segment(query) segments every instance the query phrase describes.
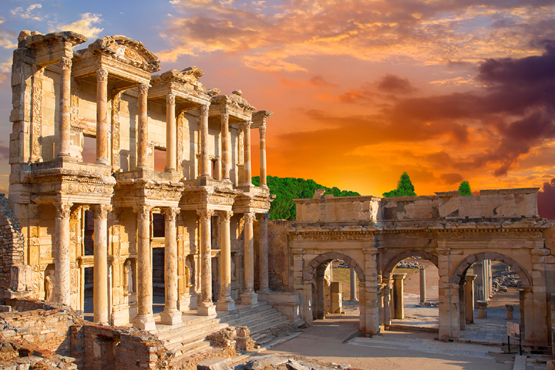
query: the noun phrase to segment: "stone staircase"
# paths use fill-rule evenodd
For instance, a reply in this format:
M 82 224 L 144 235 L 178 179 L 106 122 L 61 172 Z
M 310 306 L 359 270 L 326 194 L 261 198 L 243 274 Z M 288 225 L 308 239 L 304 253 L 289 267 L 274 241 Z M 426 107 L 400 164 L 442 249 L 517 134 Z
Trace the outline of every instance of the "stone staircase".
M 280 326 L 293 323 L 287 317 L 265 302 L 261 302 L 255 307 L 239 307 L 236 311 L 229 313 L 219 313 L 215 316 L 202 317 L 191 314 L 183 314 L 184 323 L 174 326 L 157 324 L 158 338 L 164 343 L 165 347 L 175 353 L 174 363 L 178 363 L 185 357 L 211 350 L 210 344 L 206 337 L 227 327 L 245 326 L 249 328 L 251 335 L 257 346 L 264 346 L 276 338 L 271 331 Z

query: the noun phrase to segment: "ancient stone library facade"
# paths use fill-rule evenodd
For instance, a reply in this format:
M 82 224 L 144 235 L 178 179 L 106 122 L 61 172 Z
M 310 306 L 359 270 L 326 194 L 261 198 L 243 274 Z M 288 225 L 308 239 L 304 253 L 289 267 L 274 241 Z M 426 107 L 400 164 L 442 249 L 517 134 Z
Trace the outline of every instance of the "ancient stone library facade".
M 402 305 L 402 290 L 404 274 L 393 274 L 394 267 L 405 258 L 416 256 L 432 261 L 439 269 L 439 337 L 443 340 L 459 339 L 468 322 L 472 322 L 474 275 L 466 274 L 472 265 L 486 266 L 493 261 L 499 261 L 510 267 L 520 278 L 520 322 L 525 344 L 535 346 L 547 346 L 551 344 L 552 311 L 551 294 L 555 292 L 555 240 L 553 222 L 540 218 L 537 212 L 537 188 L 527 189 L 482 190 L 479 196 L 460 196 L 458 192 L 445 192 L 430 196 L 384 198 L 369 196 L 335 198 L 317 190 L 313 199 L 296 200 L 297 220 L 293 222 L 272 223 L 270 229 L 270 266 L 272 270 L 272 281 L 279 281 L 284 288 L 299 293 L 301 318 L 309 325 L 313 320 L 325 317 L 326 270 L 332 260 L 342 260 L 354 269 L 359 279 L 360 327 L 362 332 L 371 335 L 389 327 L 395 314 L 394 305 Z
M 94 322 L 118 325 L 132 323 L 140 329 L 154 330 L 153 297 L 157 292 L 165 297 L 161 323 L 174 325 L 180 323 L 182 311 L 197 309 L 199 315 L 212 315 L 218 311 L 232 311 L 237 300 L 244 305 L 254 305 L 268 292 L 267 241 L 268 212 L 272 198 L 266 185 L 265 139 L 266 120 L 272 112 L 255 110 L 238 90 L 229 95 L 219 94 L 219 89 L 208 89 L 199 81 L 204 72 L 197 67 L 161 72 L 160 60 L 139 42 L 123 36 L 104 37 L 83 48 L 78 48 L 87 38 L 72 32 L 43 34 L 22 31 L 14 54 L 12 74 L 13 108 L 10 118 L 14 128 L 10 136 L 10 199 L 23 242 L 20 260 L 13 262 L 12 280 L 24 280 L 31 297 L 68 305 L 77 310 L 84 310 L 87 293 L 94 293 Z M 260 133 L 261 186 L 251 184 L 251 129 Z

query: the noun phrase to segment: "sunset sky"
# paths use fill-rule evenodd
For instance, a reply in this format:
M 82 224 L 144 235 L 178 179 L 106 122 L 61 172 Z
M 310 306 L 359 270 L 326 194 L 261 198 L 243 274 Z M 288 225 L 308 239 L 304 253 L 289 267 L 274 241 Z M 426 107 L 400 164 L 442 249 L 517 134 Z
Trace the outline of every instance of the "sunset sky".
M 268 173 L 273 176 L 310 178 L 324 185 L 376 195 L 394 188 L 402 172 L 407 170 L 419 195 L 457 189 L 461 180 L 469 180 L 473 190 L 514 187 L 546 187 L 540 198 L 555 195 L 555 6 L 553 1 L 482 0 L 374 1 L 320 0 L 286 1 L 104 1 L 46 1 L 4 0 L 0 5 L 0 124 L 4 135 L 0 135 L 0 187 L 7 188 L 9 115 L 11 108 L 11 58 L 19 31 L 24 29 L 44 33 L 68 29 L 84 34 L 91 42 L 101 36 L 121 34 L 142 41 L 148 49 L 160 57 L 163 71 L 196 65 L 206 73 L 201 80 L 208 88 L 216 87 L 227 94 L 236 89 L 256 108 L 275 112 L 268 122 Z M 258 175 L 258 155 L 254 155 L 253 174 Z

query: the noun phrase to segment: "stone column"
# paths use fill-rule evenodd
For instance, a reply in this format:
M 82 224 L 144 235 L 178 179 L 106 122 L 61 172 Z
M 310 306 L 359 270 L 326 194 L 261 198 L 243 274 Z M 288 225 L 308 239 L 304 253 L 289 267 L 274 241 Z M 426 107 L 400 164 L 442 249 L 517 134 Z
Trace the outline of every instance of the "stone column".
M 478 317 L 481 318 L 487 318 L 487 309 L 488 303 L 489 302 L 480 300 L 476 302 L 476 304 L 478 308 Z
M 182 322 L 182 313 L 177 309 L 178 291 L 178 277 L 177 268 L 178 262 L 176 224 L 176 216 L 181 210 L 175 206 L 163 209 L 165 216 L 165 304 L 163 312 L 161 314 L 161 320 L 162 324 L 171 325 L 175 325 Z
M 222 180 L 226 180 L 230 181 L 231 161 L 231 137 L 229 129 L 229 114 L 224 112 L 221 116 L 221 122 L 222 160 Z
M 483 261 L 479 261 L 474 264 L 474 270 L 476 274 L 475 285 L 475 303 L 479 300 L 485 300 L 485 282 L 484 269 L 484 265 Z
M 419 270 L 420 272 L 420 303 L 423 304 L 426 302 L 426 275 L 424 266 L 420 266 Z
M 465 280 L 461 280 L 459 287 L 459 314 L 460 326 L 460 330 L 465 330 L 466 324 L 466 316 L 465 291 L 465 287 L 466 283 Z
M 176 135 L 177 127 L 176 129 L 175 108 L 175 94 L 168 94 L 166 98 L 166 163 L 165 172 L 174 172 L 176 169 L 176 152 L 177 140 Z
M 515 305 L 510 303 L 506 303 L 508 304 L 505 304 L 506 308 L 506 318 L 507 320 L 511 320 L 514 318 L 513 315 Z
M 221 234 L 221 290 L 220 298 L 217 302 L 217 311 L 235 311 L 235 303 L 231 295 L 231 245 L 230 222 L 233 212 L 229 211 L 223 211 L 219 213 L 220 218 Z
M 70 210 L 72 206 L 72 202 L 59 202 L 54 204 L 57 209 L 55 234 L 56 234 L 54 249 L 55 277 L 55 289 L 54 291 L 57 302 L 70 306 L 70 293 L 71 289 L 70 270 Z
M 200 219 L 200 238 L 201 260 L 201 298 L 197 305 L 198 315 L 207 316 L 216 314 L 216 307 L 212 301 L 212 273 L 211 236 L 211 218 L 214 214 L 214 210 L 197 210 L 197 213 Z
M 201 150 L 200 177 L 211 178 L 210 171 L 211 173 L 209 156 L 208 137 L 208 127 L 209 111 L 210 103 L 207 104 L 200 107 L 200 132 Z
M 244 180 L 244 185 L 250 185 L 252 180 L 251 157 L 251 133 L 250 133 L 252 122 L 248 121 L 244 123 L 244 177 L 243 182 Z
M 384 310 L 384 325 L 385 329 L 389 329 L 391 325 L 392 313 L 392 291 L 391 287 L 392 283 L 392 279 L 384 279 L 383 281 L 385 284 L 383 296 L 384 304 L 383 302 Z
M 380 330 L 379 325 L 378 298 L 378 289 L 377 258 L 377 248 L 375 248 L 372 241 L 372 247 L 363 249 L 364 255 L 364 270 L 366 279 L 365 284 L 364 295 L 359 298 L 364 301 L 366 321 L 365 319 L 365 323 L 366 328 L 365 335 L 374 335 L 378 334 Z
M 101 164 L 108 165 L 108 122 L 107 111 L 108 113 L 107 105 L 108 83 L 108 71 L 101 69 L 97 70 L 97 94 L 96 98 L 97 110 L 96 141 L 96 163 Z
M 350 267 L 350 300 L 351 302 L 355 302 L 357 301 L 356 292 L 356 275 L 355 271 L 353 267 Z
M 60 57 L 61 76 L 60 83 L 59 118 L 59 134 L 58 157 L 65 157 L 70 156 L 70 140 L 71 124 L 70 120 L 71 100 L 71 77 L 72 59 L 68 57 Z
M 476 275 L 467 274 L 465 278 L 466 283 L 465 286 L 465 301 L 466 323 L 469 324 L 474 323 L 474 282 Z
M 242 301 L 241 303 L 245 305 L 257 305 L 257 295 L 254 291 L 254 265 L 253 226 L 254 219 L 255 217 L 253 213 L 245 213 L 244 216 L 245 223 L 244 224 L 244 248 L 245 246 L 244 255 L 244 269 L 245 289 L 241 296 Z
M 404 319 L 404 289 L 403 284 L 407 274 L 405 273 L 400 274 L 398 273 L 393 273 L 394 285 L 394 319 Z
M 260 237 L 259 262 L 259 282 L 260 288 L 259 293 L 261 300 L 266 300 L 266 294 L 270 291 L 269 286 L 268 256 L 268 225 L 269 213 L 259 214 Z
M 153 314 L 152 307 L 153 302 L 151 254 L 150 241 L 150 206 L 136 206 L 132 208 L 137 214 L 137 252 L 138 256 L 137 275 L 138 284 L 137 289 L 137 296 L 138 310 L 137 315 L 133 321 L 134 325 L 142 330 L 152 331 L 156 330 Z
M 267 178 L 266 157 L 266 143 L 265 139 L 266 133 L 266 126 L 264 125 L 259 128 L 260 142 L 260 186 L 267 186 Z M 353 295 L 350 296 L 353 297 Z
M 147 102 L 147 97 L 149 86 L 148 84 L 140 84 L 138 88 L 139 93 L 138 96 L 138 122 L 137 145 L 137 167 L 142 168 L 147 168 L 148 164 L 148 125 Z
M 108 309 L 108 226 L 107 221 L 108 213 L 111 209 L 111 205 L 93 205 L 92 209 L 94 216 L 94 286 L 93 290 L 94 312 L 94 322 L 105 324 L 109 324 Z

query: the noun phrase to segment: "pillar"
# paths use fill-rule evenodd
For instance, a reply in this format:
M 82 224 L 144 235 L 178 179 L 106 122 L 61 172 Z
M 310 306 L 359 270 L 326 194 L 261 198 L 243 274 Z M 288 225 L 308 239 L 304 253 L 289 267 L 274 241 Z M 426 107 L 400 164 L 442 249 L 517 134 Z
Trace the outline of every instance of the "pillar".
M 55 204 L 57 209 L 55 230 L 56 236 L 54 248 L 55 278 L 55 298 L 57 302 L 70 306 L 70 293 L 71 289 L 70 270 L 70 211 L 72 204 L 71 202 L 59 202 Z
M 394 303 L 394 319 L 404 319 L 404 303 L 403 284 L 407 274 L 406 273 L 400 274 L 396 273 L 393 274 L 394 284 L 394 299 L 393 297 Z
M 487 318 L 487 310 L 488 302 L 486 301 L 480 300 L 476 302 L 476 306 L 478 307 L 478 318 Z
M 384 325 L 385 329 L 389 329 L 391 325 L 392 311 L 392 288 L 391 290 L 392 283 L 392 279 L 384 279 L 383 282 L 385 283 L 383 295 L 384 317 Z
M 465 301 L 466 324 L 474 323 L 474 282 L 476 275 L 467 274 L 465 278 L 466 283 L 465 286 Z
M 211 236 L 211 218 L 214 214 L 214 210 L 197 210 L 197 213 L 200 219 L 200 238 L 201 260 L 201 293 L 200 302 L 198 302 L 197 307 L 198 314 L 203 316 L 216 315 L 216 307 L 212 301 L 212 273 Z
M 165 172 L 174 172 L 176 169 L 176 147 L 177 143 L 176 134 L 175 103 L 175 94 L 168 94 L 166 97 L 166 161 Z
M 97 112 L 96 137 L 96 163 L 101 164 L 108 165 L 108 122 L 107 111 L 108 113 L 107 105 L 108 83 L 108 71 L 101 69 L 97 70 L 97 94 L 96 98 Z
M 70 120 L 71 98 L 71 77 L 72 59 L 68 57 L 60 57 L 60 64 L 61 70 L 60 89 L 59 112 L 60 113 L 59 124 L 59 134 L 58 157 L 65 157 L 70 156 L 70 139 L 71 125 Z
M 93 297 L 94 313 L 93 317 L 95 322 L 101 324 L 109 324 L 108 309 L 108 226 L 107 221 L 108 213 L 111 209 L 111 205 L 93 205 L 92 209 L 94 217 L 94 280 Z
M 351 302 L 355 302 L 357 301 L 356 292 L 356 275 L 355 271 L 353 267 L 350 267 L 350 300 Z
M 231 161 L 231 137 L 229 129 L 229 114 L 224 112 L 221 116 L 221 122 L 222 160 L 222 180 L 230 181 Z
M 138 123 L 137 146 L 137 167 L 142 168 L 147 168 L 148 164 L 148 126 L 147 103 L 147 97 L 149 85 L 147 84 L 140 84 L 138 88 Z
M 364 313 L 366 317 L 365 324 L 365 335 L 374 335 L 379 334 L 380 329 L 379 324 L 378 299 L 378 286 L 377 263 L 376 257 L 377 255 L 377 248 L 373 247 L 363 249 L 364 255 L 364 267 L 365 282 L 364 297 L 360 296 L 360 300 L 364 299 Z M 401 282 L 401 297 L 402 295 L 402 280 Z
M 235 303 L 231 295 L 231 245 L 230 222 L 233 212 L 229 211 L 224 211 L 220 213 L 221 241 L 221 287 L 221 293 L 220 298 L 217 302 L 217 311 L 235 311 Z
M 262 293 L 260 297 L 262 301 L 266 299 L 266 294 L 270 291 L 269 286 L 268 256 L 268 225 L 269 213 L 259 214 L 260 237 L 259 250 L 259 285 L 260 287 L 259 294 Z
M 180 210 L 178 207 L 169 207 L 162 210 L 165 216 L 165 304 L 163 312 L 161 314 L 161 323 L 168 325 L 175 325 L 182 322 L 182 313 L 177 309 L 178 291 L 178 275 L 177 271 L 178 267 L 176 224 L 176 217 Z
M 200 132 L 201 150 L 200 177 L 210 178 L 211 176 L 210 172 L 211 172 L 209 156 L 208 137 L 208 127 L 209 111 L 210 103 L 201 106 L 200 111 Z
M 460 330 L 465 330 L 466 326 L 466 314 L 465 293 L 465 287 L 466 283 L 465 280 L 461 280 L 459 287 L 459 308 Z
M 244 213 L 244 221 L 244 259 L 245 289 L 241 297 L 243 305 L 257 305 L 257 295 L 254 291 L 254 266 L 253 227 L 253 223 L 255 217 L 253 213 Z
M 251 157 L 251 135 L 250 131 L 252 122 L 248 121 L 244 123 L 244 180 L 244 185 L 250 185 L 252 180 Z
M 153 301 L 152 292 L 152 272 L 151 259 L 150 236 L 150 206 L 136 206 L 132 208 L 137 214 L 137 253 L 138 257 L 137 274 L 138 285 L 137 288 L 137 302 L 138 310 L 137 315 L 133 321 L 134 325 L 142 330 L 152 331 L 156 331 L 152 308 Z
M 420 266 L 419 270 L 420 274 L 420 303 L 423 304 L 426 302 L 426 275 L 424 266 Z
M 506 319 L 508 320 L 512 320 L 513 318 L 513 314 L 515 305 L 510 303 L 506 303 L 508 304 L 505 304 L 506 308 Z
M 266 143 L 265 139 L 266 133 L 266 126 L 264 125 L 259 128 L 260 142 L 260 186 L 267 186 L 267 178 L 266 157 Z M 353 291 L 351 288 L 351 294 Z M 353 295 L 350 296 L 353 297 Z

